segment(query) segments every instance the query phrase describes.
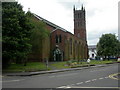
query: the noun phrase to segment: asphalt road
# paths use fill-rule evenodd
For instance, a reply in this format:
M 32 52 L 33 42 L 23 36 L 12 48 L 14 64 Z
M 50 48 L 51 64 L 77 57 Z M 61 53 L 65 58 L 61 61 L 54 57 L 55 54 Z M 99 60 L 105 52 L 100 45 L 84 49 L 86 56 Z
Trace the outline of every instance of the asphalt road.
M 120 64 L 113 64 L 103 67 L 98 67 L 86 69 L 79 70 L 73 71 L 69 71 L 56 73 L 46 74 L 32 76 L 28 76 L 24 77 L 16 76 L 9 77 L 7 76 L 1 78 L 3 78 L 2 87 L 5 88 L 116 88 L 120 87 L 120 85 L 118 83 L 119 80 L 117 76 L 118 72 L 118 65 Z

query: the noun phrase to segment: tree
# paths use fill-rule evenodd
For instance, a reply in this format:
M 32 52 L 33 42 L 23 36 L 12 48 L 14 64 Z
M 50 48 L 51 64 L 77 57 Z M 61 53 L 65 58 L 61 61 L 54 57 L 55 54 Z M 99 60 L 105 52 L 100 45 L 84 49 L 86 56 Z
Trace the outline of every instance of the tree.
M 30 23 L 25 13 L 22 9 L 22 6 L 16 2 L 3 2 L 2 5 L 2 45 L 3 43 L 2 48 L 2 55 L 3 59 L 2 64 L 3 62 L 3 68 L 5 67 L 11 62 L 15 61 L 17 63 L 21 62 L 27 58 L 27 56 L 31 49 L 30 38 L 31 32 L 31 28 L 32 28 Z
M 37 55 L 38 55 L 39 57 L 37 58 L 37 56 L 34 58 L 41 59 L 40 58 L 40 54 L 41 55 L 43 55 L 41 54 L 45 52 L 41 50 L 43 50 L 43 44 L 45 43 L 43 43 L 46 38 L 50 38 L 49 35 L 50 37 L 50 32 L 51 31 L 47 30 L 46 25 L 45 23 L 37 19 L 36 18 L 29 10 L 27 13 L 27 15 L 33 27 L 31 36 L 30 37 L 30 41 L 32 45 L 32 50 L 31 54 L 34 55 L 32 54 Z
M 117 56 L 120 57 L 120 41 L 118 41 L 117 48 Z
M 100 56 L 104 57 L 106 59 L 108 56 L 108 60 L 110 56 L 117 56 L 118 54 L 119 52 L 120 54 L 120 51 L 118 51 L 119 49 L 119 42 L 114 34 L 106 34 L 102 35 L 102 36 L 99 41 L 97 45 L 97 54 Z

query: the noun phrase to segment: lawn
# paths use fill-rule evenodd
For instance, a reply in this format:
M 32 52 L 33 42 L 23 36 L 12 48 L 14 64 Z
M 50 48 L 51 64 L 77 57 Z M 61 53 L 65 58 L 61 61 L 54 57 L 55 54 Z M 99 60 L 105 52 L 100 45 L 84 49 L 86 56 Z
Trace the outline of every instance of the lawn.
M 76 61 L 72 60 L 72 61 L 56 62 L 52 64 L 49 64 L 49 65 L 48 69 L 45 64 L 46 63 L 38 62 L 29 62 L 28 61 L 27 66 L 25 66 L 22 64 L 14 64 L 16 63 L 11 64 L 8 68 L 3 70 L 3 72 L 23 72 L 38 71 L 48 70 L 57 69 L 72 68 L 86 66 L 88 66 L 88 63 L 86 62 L 79 62 L 79 63 Z M 89 65 L 101 64 L 105 64 L 108 63 L 108 64 L 113 62 L 117 62 L 116 61 L 110 60 L 101 61 L 97 60 L 91 60 L 91 61 Z
M 28 64 L 27 62 L 27 66 L 25 66 L 22 64 L 16 64 L 14 63 L 9 66 L 9 67 L 2 71 L 5 72 L 24 72 L 28 71 L 26 72 L 32 71 L 36 71 L 47 70 L 46 65 L 44 63 L 38 62 L 29 62 Z
M 57 62 L 53 64 L 51 64 L 51 67 L 53 67 L 57 69 L 70 68 L 67 64 L 65 60 L 64 62 Z
M 88 66 L 88 63 L 84 61 L 85 62 L 79 62 L 79 63 L 76 61 L 73 60 L 71 61 L 57 62 L 51 65 L 51 66 L 56 68 L 57 69 L 68 68 L 70 68 L 75 67 L 73 68 L 78 67 Z M 109 64 L 116 61 L 111 60 L 99 61 L 101 60 L 91 60 L 91 63 L 90 61 L 89 65 L 102 64 Z
M 112 60 L 106 60 L 102 61 L 98 60 L 91 60 L 90 64 L 103 64 L 112 63 L 114 61 Z

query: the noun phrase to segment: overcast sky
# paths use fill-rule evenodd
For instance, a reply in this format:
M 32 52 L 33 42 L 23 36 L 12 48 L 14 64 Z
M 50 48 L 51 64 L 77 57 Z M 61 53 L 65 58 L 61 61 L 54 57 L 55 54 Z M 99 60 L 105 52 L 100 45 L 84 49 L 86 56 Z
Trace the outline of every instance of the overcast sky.
M 112 33 L 118 35 L 118 1 L 120 0 L 16 0 L 23 6 L 23 10 L 27 12 L 29 7 L 31 12 L 36 14 L 54 23 L 72 33 L 73 33 L 74 29 L 73 15 L 73 5 L 75 5 L 77 9 L 81 9 L 82 3 L 86 10 L 86 25 L 87 35 L 88 45 L 96 45 L 100 38 L 102 34 L 108 33 Z

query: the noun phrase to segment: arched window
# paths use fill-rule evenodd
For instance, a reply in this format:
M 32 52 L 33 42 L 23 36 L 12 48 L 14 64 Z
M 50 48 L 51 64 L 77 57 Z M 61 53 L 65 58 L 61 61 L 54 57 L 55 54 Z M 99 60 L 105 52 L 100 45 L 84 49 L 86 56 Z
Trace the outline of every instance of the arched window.
M 60 44 L 62 41 L 62 37 L 63 36 L 59 35 L 59 40 Z
M 78 33 L 78 37 L 80 37 L 80 33 Z
M 80 14 L 78 12 L 78 18 L 80 18 Z
M 57 34 L 55 38 L 56 42 L 57 43 L 61 43 L 62 41 L 62 36 L 60 35 L 58 36 Z
M 80 26 L 80 22 L 78 22 L 78 28 Z
M 70 54 L 72 54 L 72 39 L 70 39 Z
M 57 34 L 55 38 L 56 42 L 57 44 L 58 42 L 58 38 Z

